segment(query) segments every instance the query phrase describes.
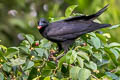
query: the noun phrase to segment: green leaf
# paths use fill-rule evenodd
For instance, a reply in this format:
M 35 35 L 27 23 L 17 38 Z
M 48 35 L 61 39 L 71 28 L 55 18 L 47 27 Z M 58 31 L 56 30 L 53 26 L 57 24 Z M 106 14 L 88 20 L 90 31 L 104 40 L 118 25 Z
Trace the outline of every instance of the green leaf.
M 53 18 L 49 17 L 50 21 L 51 22 L 53 22 L 64 19 L 66 18 L 64 17 Z
M 97 66 L 94 62 L 90 61 L 89 63 L 85 63 L 85 66 L 93 70 L 97 70 Z
M 3 65 L 3 70 L 7 72 L 10 72 L 11 71 L 11 67 L 9 66 L 5 63 Z
M 120 47 L 120 43 L 114 42 L 113 42 L 108 45 L 110 48 L 115 47 Z
M 79 51 L 78 53 L 78 57 L 79 56 L 87 60 L 88 62 L 89 60 L 88 54 L 82 51 Z
M 97 38 L 95 34 L 91 33 L 92 36 L 91 37 L 90 42 L 91 40 L 91 45 L 92 45 L 97 49 L 101 47 L 101 42 L 99 38 L 98 37 Z
M 103 80 L 107 79 L 108 80 L 114 80 L 112 78 L 106 75 L 102 77 L 103 79 Z
M 104 48 L 104 49 L 109 56 L 110 58 L 117 67 L 118 62 L 117 64 L 117 57 L 114 53 L 113 54 L 109 48 Z
M 52 68 L 51 70 L 43 69 L 42 68 L 41 75 L 41 76 L 45 76 L 44 77 L 52 74 Z
M 16 47 L 11 47 L 9 48 L 8 49 L 6 54 L 5 52 L 5 56 L 8 58 L 11 58 L 15 55 L 19 53 L 19 49 Z
M 72 79 L 73 80 L 77 80 L 78 79 L 78 75 L 80 68 L 76 66 L 75 66 L 71 68 L 70 71 L 70 76 Z
M 0 50 L 0 58 L 5 61 L 7 61 L 6 57 L 5 57 L 3 52 Z
M 83 68 L 79 70 L 78 77 L 79 80 L 86 80 L 90 77 L 91 73 L 91 71 L 87 69 Z
M 4 50 L 8 50 L 6 49 L 8 48 L 2 45 L 0 45 L 0 47 L 4 49 Z
M 36 68 L 32 68 L 32 69 L 29 74 L 29 76 L 27 80 L 33 80 L 33 78 L 37 77 L 37 69 Z
M 30 49 L 24 46 L 20 46 L 19 48 L 21 51 L 22 53 L 22 51 L 26 53 L 26 54 L 30 54 Z
M 106 37 L 100 34 L 96 33 L 96 35 L 102 42 L 106 43 Z
M 118 59 L 120 55 L 116 49 L 112 48 L 109 50 L 115 55 L 116 61 Z
M 23 60 L 19 58 L 15 59 L 10 59 L 11 62 L 9 63 L 11 66 L 15 66 L 20 65 L 25 63 L 25 60 Z
M 106 75 L 112 78 L 112 80 L 117 80 L 118 79 L 117 75 L 116 75 L 113 73 L 109 72 L 105 72 Z
M 50 61 L 46 63 L 48 64 L 46 65 L 50 68 L 48 69 L 55 69 L 56 68 L 56 64 L 51 61 Z
M 20 46 L 23 46 L 27 48 L 30 48 L 31 46 L 27 40 L 23 40 L 21 44 L 20 42 Z
M 4 76 L 0 71 L 0 80 L 4 80 Z
M 118 47 L 114 47 L 114 49 L 118 51 L 120 54 L 120 48 Z
M 84 61 L 83 63 L 84 60 L 80 57 L 78 55 L 77 60 L 77 61 L 80 67 L 83 68 L 84 66 Z
M 43 48 L 50 49 L 51 47 L 51 45 L 52 43 L 46 39 L 43 39 L 39 42 L 41 42 L 40 47 Z
M 28 60 L 26 63 L 25 69 L 28 69 L 34 66 L 34 62 Z
M 40 48 L 35 48 L 35 50 L 38 54 L 38 56 L 42 57 L 44 52 L 44 49 Z
M 100 53 L 96 53 L 92 55 L 101 62 L 102 62 L 102 54 Z
M 66 61 L 66 55 L 64 56 L 60 59 L 58 63 L 58 67 L 61 68 L 62 64 Z
M 73 11 L 77 6 L 78 5 L 73 5 L 71 6 L 70 6 L 66 9 L 65 14 L 66 17 L 69 17 Z
M 70 58 L 70 64 L 71 64 L 76 60 L 77 56 L 77 52 L 73 50 L 72 49 L 72 54 Z
M 33 44 L 35 39 L 33 35 L 27 34 L 29 35 L 25 35 L 26 38 L 31 45 Z
M 77 56 L 77 52 L 73 50 L 69 50 L 71 51 L 68 51 L 66 55 L 61 58 L 58 63 L 59 69 L 65 61 L 67 63 L 70 64 L 71 64 L 76 60 Z
M 118 28 L 120 25 L 120 24 L 116 24 L 118 25 L 114 25 L 109 28 L 110 29 Z
M 51 80 L 50 77 L 50 76 L 46 77 L 45 76 L 44 80 Z

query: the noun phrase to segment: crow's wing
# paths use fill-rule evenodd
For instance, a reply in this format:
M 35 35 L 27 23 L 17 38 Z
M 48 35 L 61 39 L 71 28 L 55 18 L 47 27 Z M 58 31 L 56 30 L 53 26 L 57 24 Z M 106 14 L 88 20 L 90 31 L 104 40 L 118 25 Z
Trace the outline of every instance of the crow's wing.
M 95 19 L 105 11 L 107 10 L 108 5 L 105 6 L 105 7 L 100 10 L 96 13 L 88 16 L 82 15 L 84 16 L 80 16 L 70 17 L 71 18 L 64 19 L 64 21 L 68 21 L 79 20 L 91 20 Z
M 66 22 L 61 23 L 57 23 L 53 25 L 50 25 L 53 27 L 49 27 L 49 30 L 47 31 L 47 35 L 49 39 L 59 41 L 63 41 L 77 38 L 78 37 L 83 34 L 93 31 L 97 29 L 110 26 L 110 25 L 101 24 L 95 23 L 91 21 L 76 21 L 72 22 L 68 23 L 69 22 L 65 23 Z
M 50 25 L 48 28 L 47 32 L 46 32 L 49 39 L 60 41 L 64 41 L 70 39 L 74 39 L 83 34 L 93 31 L 97 29 L 107 27 L 111 25 L 107 24 L 99 24 L 92 21 L 92 20 L 96 18 L 100 15 L 106 10 L 107 10 L 108 5 L 105 6 L 105 7 L 100 10 L 95 14 L 94 14 L 87 16 L 78 16 L 69 18 L 59 21 L 52 23 L 50 23 L 54 25 Z

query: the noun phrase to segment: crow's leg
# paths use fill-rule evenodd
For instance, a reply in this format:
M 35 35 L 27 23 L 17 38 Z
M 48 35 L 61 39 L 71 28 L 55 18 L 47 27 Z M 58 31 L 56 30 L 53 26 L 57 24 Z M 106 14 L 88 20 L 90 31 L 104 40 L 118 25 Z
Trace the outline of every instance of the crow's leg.
M 52 61 L 53 60 L 55 59 L 53 55 L 57 53 L 58 52 L 50 52 L 49 57 L 48 55 L 48 60 Z
M 65 50 L 64 48 L 64 54 L 61 55 L 56 58 L 56 60 L 58 60 L 64 56 L 67 52 L 69 49 L 67 49 Z
M 57 43 L 58 47 L 58 51 L 52 55 L 56 56 L 56 54 L 58 54 L 62 49 L 62 47 L 60 43 Z
M 64 54 L 63 54 L 59 56 L 58 56 L 56 60 L 58 60 L 62 57 L 68 52 L 69 48 L 69 47 L 73 42 L 75 40 L 68 40 L 66 41 L 61 43 L 62 47 L 64 50 Z
M 52 58 L 56 58 L 53 56 L 56 56 L 56 54 L 58 54 L 62 49 L 62 47 L 60 43 L 57 43 L 58 47 L 58 51 L 54 52 L 56 51 L 50 51 L 50 55 L 48 57 L 49 60 L 55 60 Z

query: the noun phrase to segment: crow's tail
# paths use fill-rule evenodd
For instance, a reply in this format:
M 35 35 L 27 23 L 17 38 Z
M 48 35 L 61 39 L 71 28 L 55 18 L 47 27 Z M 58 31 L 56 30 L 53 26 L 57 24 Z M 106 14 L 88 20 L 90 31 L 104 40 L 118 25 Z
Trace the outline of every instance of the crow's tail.
M 97 18 L 99 16 L 105 11 L 106 11 L 108 6 L 110 5 L 108 3 L 107 5 L 96 13 L 91 15 L 87 16 L 88 20 L 93 20 Z
M 95 30 L 103 28 L 110 27 L 112 25 L 110 24 L 99 24 L 99 26 L 93 27 L 92 26 L 92 30 Z
M 98 23 L 94 24 L 94 25 L 90 27 L 86 30 L 80 33 L 80 35 L 87 33 L 92 32 L 99 29 L 109 27 L 112 25 L 110 24 L 99 24 Z

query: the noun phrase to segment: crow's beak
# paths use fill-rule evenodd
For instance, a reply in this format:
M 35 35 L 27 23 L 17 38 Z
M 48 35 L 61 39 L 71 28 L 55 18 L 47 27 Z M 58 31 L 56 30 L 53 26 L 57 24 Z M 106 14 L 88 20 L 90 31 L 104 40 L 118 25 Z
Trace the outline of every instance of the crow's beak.
M 42 27 L 43 26 L 40 26 L 36 27 L 40 30 Z

